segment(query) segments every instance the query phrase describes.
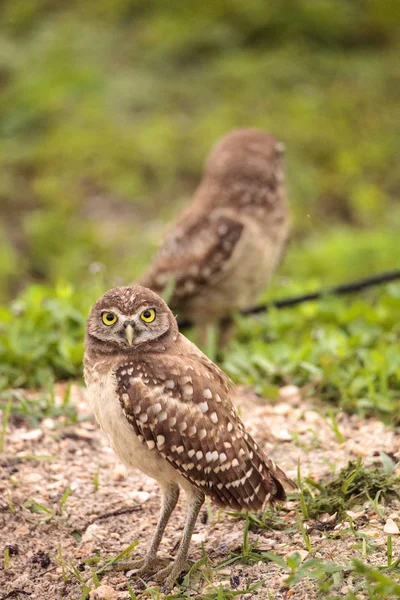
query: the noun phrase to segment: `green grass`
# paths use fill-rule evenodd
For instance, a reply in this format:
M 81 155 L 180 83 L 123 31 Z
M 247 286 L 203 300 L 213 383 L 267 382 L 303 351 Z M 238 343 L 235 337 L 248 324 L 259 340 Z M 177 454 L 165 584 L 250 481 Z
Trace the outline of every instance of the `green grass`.
M 222 366 L 236 382 L 251 384 L 260 394 L 275 397 L 279 385 L 290 383 L 306 387 L 306 393 L 330 406 L 365 415 L 376 415 L 387 422 L 400 422 L 400 350 L 398 342 L 400 331 L 400 284 L 392 283 L 344 298 L 328 297 L 293 308 L 274 310 L 262 315 L 237 318 L 237 334 L 222 359 Z M 54 379 L 80 378 L 82 374 L 83 341 L 85 321 L 91 304 L 104 290 L 104 282 L 98 278 L 83 287 L 60 283 L 56 287 L 33 285 L 9 306 L 0 308 L 0 359 L 2 366 L 0 389 L 25 386 L 50 388 Z M 357 267 L 369 253 L 374 256 L 369 267 L 376 269 L 380 260 L 383 268 L 394 268 L 393 257 L 397 247 L 397 235 L 388 233 L 384 242 L 382 233 L 360 236 L 359 243 L 349 231 L 337 231 L 304 244 L 293 244 L 283 269 L 264 298 L 289 296 L 365 275 L 368 270 Z M 14 408 L 17 412 L 29 414 L 31 420 L 51 413 L 51 397 L 27 409 L 21 396 Z M 322 275 L 322 268 L 330 255 L 335 257 L 328 274 Z M 334 428 L 334 413 L 327 411 L 328 415 Z
M 235 381 L 252 385 L 259 393 L 272 397 L 277 394 L 277 386 L 290 383 L 306 387 L 307 394 L 335 407 L 365 415 L 376 415 L 388 422 L 398 422 L 400 417 L 400 350 L 399 346 L 400 324 L 398 317 L 400 306 L 400 284 L 394 283 L 344 297 L 328 297 L 292 308 L 272 310 L 263 315 L 237 318 L 238 332 L 223 360 L 223 367 Z M 356 279 L 381 270 L 396 268 L 397 234 L 384 233 L 356 235 L 348 230 L 341 229 L 303 244 L 293 244 L 282 270 L 264 297 L 265 300 L 286 297 Z
M 317 482 L 307 478 L 303 484 L 302 494 L 306 509 L 306 518 L 317 518 L 326 513 L 330 515 L 337 514 L 338 519 L 346 518 L 346 512 L 356 505 L 361 505 L 376 498 L 381 502 L 397 496 L 400 485 L 400 478 L 386 472 L 383 468 L 372 467 L 366 468 L 359 459 L 357 462 L 351 462 L 336 475 L 332 477 L 326 482 Z
M 69 285 L 60 285 L 54 288 L 36 285 L 28 288 L 22 296 L 8 307 L 0 308 L 0 359 L 3 366 L 0 378 L 0 388 L 30 386 L 47 388 L 54 378 L 63 379 L 81 376 L 82 346 L 85 318 L 85 311 L 88 307 L 88 300 L 83 291 L 78 292 Z
M 47 417 L 60 418 L 62 426 L 78 422 L 78 415 L 76 409 L 70 398 L 70 387 L 68 384 L 60 401 L 56 401 L 54 389 L 51 385 L 48 390 L 42 390 L 33 395 L 27 395 L 24 390 L 7 391 L 0 393 L 0 409 L 4 411 L 3 429 L 3 433 L 0 440 L 0 452 L 3 446 L 1 443 L 2 440 L 4 443 L 6 424 L 11 411 L 15 423 L 25 423 L 32 427 L 37 427 L 43 419 Z

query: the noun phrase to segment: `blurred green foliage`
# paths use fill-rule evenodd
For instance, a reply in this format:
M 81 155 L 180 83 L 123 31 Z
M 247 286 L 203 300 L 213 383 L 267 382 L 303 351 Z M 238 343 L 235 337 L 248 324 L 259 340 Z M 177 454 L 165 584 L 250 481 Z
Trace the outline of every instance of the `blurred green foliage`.
M 271 131 L 287 145 L 287 174 L 294 227 L 293 241 L 282 269 L 264 299 L 288 295 L 398 267 L 400 123 L 400 3 L 396 0 L 286 0 L 266 3 L 262 0 L 210 0 L 200 3 L 117 0 L 53 1 L 47 0 L 3 0 L 0 9 L 0 301 L 7 301 L 0 311 L 0 386 L 47 386 L 52 379 L 80 376 L 84 322 L 91 302 L 109 286 L 134 280 L 158 246 L 164 225 L 190 197 L 200 178 L 203 160 L 217 138 L 233 127 L 254 126 Z M 400 366 L 399 341 L 399 286 L 392 285 L 346 300 L 333 298 L 256 318 L 239 319 L 238 335 L 224 358 L 224 366 L 237 381 L 247 381 L 264 393 L 273 393 L 275 385 L 292 381 L 349 410 L 359 410 L 398 420 Z
M 374 415 L 392 423 L 400 423 L 400 284 L 390 284 L 344 298 L 327 297 L 319 301 L 284 310 L 273 310 L 264 315 L 238 318 L 237 334 L 222 359 L 222 366 L 236 382 L 249 384 L 262 395 L 272 398 L 278 393 L 277 385 L 293 383 L 304 387 L 304 392 L 350 412 Z M 82 371 L 84 325 L 91 303 L 104 292 L 102 273 L 93 273 L 86 285 L 78 287 L 60 283 L 54 287 L 35 285 L 30 287 L 9 307 L 0 309 L 0 390 L 20 386 L 48 387 L 53 378 L 80 378 Z M 361 250 L 352 243 L 351 233 L 342 232 L 335 237 L 328 237 L 324 245 L 311 243 L 296 256 L 299 265 L 308 265 L 317 275 L 312 278 L 305 276 L 305 266 L 298 277 L 289 270 L 278 278 L 266 297 L 290 296 L 308 289 L 316 289 L 320 284 L 318 273 L 331 255 L 336 258 L 329 266 L 332 278 L 336 279 L 349 262 L 355 266 L 362 261 L 367 249 L 379 249 L 380 236 L 371 247 L 371 236 L 366 237 L 369 244 L 361 244 Z M 390 237 L 387 246 L 376 252 L 375 260 L 385 260 L 385 253 L 390 247 Z M 194 337 L 196 332 L 184 332 Z
M 356 411 L 366 415 L 375 414 L 391 423 L 400 423 L 400 353 L 399 348 L 400 328 L 398 316 L 400 309 L 400 285 L 391 285 L 375 299 L 370 295 L 362 297 L 357 296 L 346 302 L 337 298 L 327 298 L 321 301 L 304 305 L 294 310 L 271 311 L 267 317 L 239 319 L 239 334 L 223 363 L 223 367 L 236 381 L 249 384 L 262 395 L 271 396 L 274 392 L 273 385 L 292 384 L 306 386 L 304 392 L 312 397 L 322 399 L 350 412 Z
M 0 299 L 9 299 L 31 281 L 54 283 L 61 278 L 85 284 L 92 262 L 105 263 L 104 285 L 132 280 L 141 270 L 158 243 L 164 222 L 178 211 L 197 185 L 205 156 L 217 137 L 231 128 L 251 125 L 269 130 L 286 143 L 289 187 L 297 241 L 326 232 L 340 222 L 359 228 L 395 229 L 400 223 L 397 201 L 400 187 L 399 152 L 400 125 L 399 44 L 400 4 L 397 0 L 301 0 L 262 1 L 210 0 L 200 3 L 117 0 L 53 1 L 47 0 L 3 0 L 0 9 L 0 210 Z M 350 276 L 355 269 L 350 263 L 344 275 Z
M 70 286 L 58 285 L 55 289 L 37 285 L 28 287 L 25 293 L 8 308 L 0 308 L 0 361 L 2 365 L 0 377 L 0 389 L 25 386 L 48 387 L 56 377 L 62 379 L 80 376 L 82 371 L 83 336 L 87 304 L 79 293 Z

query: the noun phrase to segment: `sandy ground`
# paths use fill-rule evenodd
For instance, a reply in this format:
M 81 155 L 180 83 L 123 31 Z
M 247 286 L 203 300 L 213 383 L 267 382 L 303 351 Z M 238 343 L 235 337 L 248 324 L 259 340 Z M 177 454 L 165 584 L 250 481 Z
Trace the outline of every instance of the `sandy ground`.
M 0 458 L 0 599 L 17 598 L 34 600 L 81 599 L 83 585 L 72 571 L 72 567 L 94 589 L 89 566 L 82 562 L 90 557 L 110 558 L 138 539 L 137 553 L 143 553 L 148 546 L 157 518 L 159 506 L 159 495 L 156 483 L 139 472 L 127 473 L 109 448 L 107 441 L 90 416 L 83 389 L 76 385 L 72 389 L 72 398 L 83 421 L 65 426 L 62 419 L 45 418 L 37 429 L 30 429 L 20 420 L 10 419 L 4 451 Z M 376 420 L 364 420 L 344 414 L 339 415 L 338 424 L 346 441 L 339 443 L 329 422 L 320 415 L 317 405 L 302 399 L 298 389 L 289 386 L 282 389 L 280 399 L 272 403 L 244 389 L 238 390 L 236 399 L 242 418 L 255 438 L 284 470 L 295 478 L 299 458 L 303 475 L 318 481 L 330 474 L 333 465 L 337 468 L 360 456 L 367 464 L 379 460 L 379 450 L 398 457 L 400 436 Z M 297 502 L 291 500 L 280 512 L 282 530 L 259 529 L 250 533 L 250 541 L 260 549 L 284 556 L 299 550 L 304 561 L 313 556 L 341 564 L 349 563 L 352 558 L 362 556 L 353 534 L 339 534 L 348 528 L 348 524 L 332 522 L 330 528 L 339 535 L 333 536 L 310 526 L 311 554 L 307 552 L 296 519 Z M 238 563 L 218 570 L 202 567 L 200 576 L 195 574 L 186 593 L 213 593 L 220 583 L 238 591 L 258 582 L 263 584 L 247 598 L 313 599 L 318 597 L 315 582 L 305 579 L 291 589 L 285 584 L 286 573 L 270 561 L 249 565 Z M 244 521 L 211 507 L 205 507 L 197 524 L 191 547 L 191 558 L 200 560 L 203 541 L 210 564 L 212 568 L 242 548 Z M 385 563 L 387 536 L 383 528 L 389 515 L 399 525 L 400 507 L 395 503 L 384 508 L 384 514 L 379 517 L 369 508 L 353 516 L 359 532 L 363 532 L 375 544 L 375 551 L 368 561 Z M 90 598 L 130 599 L 125 572 L 113 571 L 101 576 L 101 587 Z M 168 557 L 175 551 L 183 528 L 185 503 L 183 498 L 172 517 L 163 540 L 161 554 Z M 138 596 L 149 597 L 140 581 L 131 578 L 130 583 Z M 32 513 L 33 500 L 53 511 L 49 513 Z M 335 593 L 339 596 L 351 588 L 351 581 L 342 581 Z M 400 535 L 393 537 L 393 555 L 400 554 Z M 71 492 L 60 512 L 60 500 L 68 487 Z M 50 458 L 33 460 L 32 455 Z M 57 389 L 61 398 L 63 390 L 61 385 Z

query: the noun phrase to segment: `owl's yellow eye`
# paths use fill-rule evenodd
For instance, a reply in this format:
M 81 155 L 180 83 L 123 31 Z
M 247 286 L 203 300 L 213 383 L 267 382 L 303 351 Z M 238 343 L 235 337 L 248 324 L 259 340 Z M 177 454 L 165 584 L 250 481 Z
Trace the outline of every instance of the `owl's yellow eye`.
M 141 313 L 141 318 L 144 322 L 149 323 L 154 321 L 156 316 L 156 312 L 155 309 L 150 308 L 152 309 L 147 309 Z
M 117 319 L 117 317 L 114 313 L 110 312 L 106 312 L 102 313 L 102 320 L 104 324 L 110 326 L 116 323 Z

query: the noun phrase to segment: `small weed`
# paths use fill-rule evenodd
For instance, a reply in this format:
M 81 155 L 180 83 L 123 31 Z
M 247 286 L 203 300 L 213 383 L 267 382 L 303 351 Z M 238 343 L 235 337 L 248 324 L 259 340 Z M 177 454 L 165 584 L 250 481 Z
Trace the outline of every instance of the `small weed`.
M 11 393 L 11 407 L 10 411 L 13 419 L 26 421 L 30 426 L 35 427 L 46 417 L 58 418 L 62 417 L 64 425 L 78 422 L 78 415 L 75 407 L 70 398 L 70 384 L 68 384 L 61 400 L 56 399 L 53 386 L 52 384 L 47 391 L 43 391 L 33 396 L 27 396 L 22 390 L 16 390 Z M 6 410 L 7 406 L 5 399 L 5 394 L 0 395 L 0 409 Z M 10 395 L 9 397 L 8 404 L 10 401 Z
M 137 597 L 129 583 L 127 583 L 127 589 L 129 593 L 129 596 L 131 600 L 137 600 Z
M 28 500 L 23 503 L 23 507 L 30 511 L 31 512 L 37 514 L 41 514 L 45 513 L 51 517 L 55 517 L 55 512 L 51 509 L 39 502 L 34 499 L 30 499 L 32 500 Z
M 91 568 L 91 574 L 94 586 L 97 588 L 100 586 L 100 581 L 98 577 L 97 573 L 94 568 Z
M 215 587 L 215 590 L 207 593 L 201 593 L 198 595 L 196 595 L 196 600 L 231 600 L 235 598 L 245 596 L 249 594 L 253 594 L 259 588 L 264 585 L 264 581 L 260 581 L 256 583 L 248 586 L 242 590 L 237 590 L 224 588 L 221 583 Z M 166 600 L 183 600 L 187 598 L 193 598 L 193 595 L 183 593 L 183 597 L 181 594 L 175 595 L 171 595 L 165 596 Z
M 392 579 L 389 574 L 384 573 L 382 568 L 372 567 L 356 559 L 353 561 L 354 573 L 362 577 L 362 582 L 356 587 L 359 589 L 367 589 L 368 593 L 368 598 L 371 600 L 377 600 L 393 598 L 398 598 L 400 595 L 400 585 L 398 580 L 400 573 L 390 569 L 396 577 L 396 580 Z
M 331 423 L 332 430 L 334 433 L 336 438 L 339 443 L 343 443 L 345 440 L 345 438 L 340 429 L 337 422 L 336 416 L 333 410 L 331 408 L 329 411 L 329 416 Z
M 297 484 L 300 491 L 299 496 L 300 505 L 302 513 L 304 519 L 308 519 L 309 513 L 307 503 L 304 494 L 302 482 L 301 470 L 300 459 L 298 460 L 297 471 Z M 311 491 L 309 495 L 312 495 Z
M 0 453 L 2 453 L 4 449 L 5 440 L 6 436 L 6 432 L 10 415 L 12 403 L 12 398 L 10 394 L 6 403 L 4 409 L 3 407 L 2 424 L 0 436 Z M 1 405 L 0 408 L 2 408 Z
M 139 543 L 138 541 L 135 541 L 117 555 L 107 560 L 102 567 L 96 570 L 96 575 L 100 575 L 102 573 L 115 563 L 120 561 L 121 559 L 129 557 L 133 550 Z
M 387 475 L 391 476 L 399 465 L 400 465 L 400 462 L 394 463 L 392 459 L 384 452 L 380 452 L 379 454 L 381 459 L 384 471 Z
M 15 512 L 15 507 L 13 501 L 12 496 L 9 490 L 7 488 L 7 492 L 8 504 L 10 512 Z
M 93 493 L 95 493 L 98 491 L 99 487 L 99 476 L 100 468 L 99 468 L 94 472 L 93 477 Z
M 307 513 L 302 516 L 315 518 L 324 513 L 332 514 L 337 513 L 339 517 L 344 515 L 349 508 L 373 497 L 377 498 L 377 502 L 389 495 L 397 493 L 395 488 L 399 478 L 389 475 L 377 468 L 365 468 L 360 459 L 356 462 L 349 462 L 347 466 L 340 471 L 338 475 L 325 484 L 319 484 L 309 479 L 304 480 L 312 488 L 316 488 L 320 492 L 314 495 L 309 486 L 303 493 Z
M 269 508 L 262 513 L 258 514 L 243 512 L 232 512 L 226 513 L 231 516 L 248 521 L 249 523 L 249 530 L 255 532 L 261 529 L 276 530 L 283 530 L 287 525 L 283 519 L 279 515 L 279 507 L 273 508 L 275 509 Z
M 302 535 L 303 539 L 306 549 L 310 552 L 312 551 L 312 547 L 310 538 L 307 527 L 305 525 L 300 515 L 300 514 L 297 513 L 297 523 L 300 531 Z
M 69 486 L 65 491 L 60 501 L 59 506 L 59 514 L 61 515 L 63 511 L 65 505 L 71 493 L 72 493 L 72 490 Z

